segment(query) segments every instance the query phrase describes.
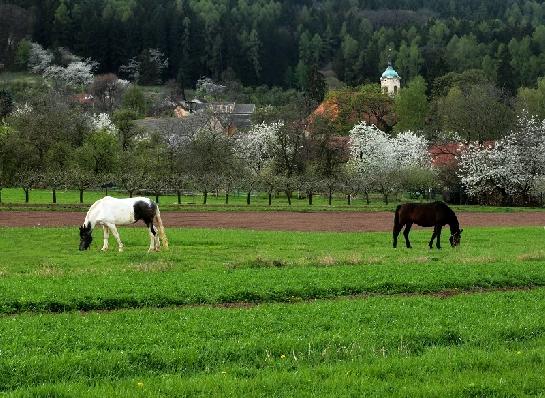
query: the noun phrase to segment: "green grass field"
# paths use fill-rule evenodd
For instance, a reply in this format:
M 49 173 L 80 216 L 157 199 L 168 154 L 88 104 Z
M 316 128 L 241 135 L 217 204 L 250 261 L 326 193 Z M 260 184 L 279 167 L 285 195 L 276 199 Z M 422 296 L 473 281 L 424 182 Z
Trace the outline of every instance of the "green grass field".
M 335 194 L 331 206 L 329 206 L 327 196 L 315 195 L 313 199 L 313 205 L 309 205 L 306 197 L 298 199 L 295 193 L 290 206 L 284 194 L 273 198 L 271 207 L 268 203 L 268 195 L 264 193 L 252 193 L 250 206 L 246 202 L 246 192 L 232 192 L 229 197 L 229 203 L 225 205 L 225 197 L 223 192 L 216 196 L 212 193 L 208 195 L 207 205 L 203 205 L 203 198 L 201 193 L 187 194 L 182 196 L 182 205 L 177 205 L 177 195 L 164 195 L 159 198 L 160 209 L 175 211 L 393 211 L 398 203 L 410 201 L 416 202 L 420 200 L 404 196 L 392 200 L 386 205 L 378 194 L 371 195 L 371 203 L 367 204 L 361 196 L 354 198 L 349 206 L 346 196 L 340 193 Z M 1 192 L 0 210 L 44 210 L 87 211 L 89 205 L 106 195 L 122 198 L 128 197 L 127 193 L 115 190 L 104 191 L 89 191 L 84 193 L 84 204 L 79 205 L 79 192 L 72 190 L 57 190 L 57 204 L 52 205 L 52 194 L 50 190 L 39 189 L 31 190 L 29 204 L 25 203 L 24 191 L 20 188 L 3 188 Z M 455 211 L 496 212 L 545 211 L 544 207 L 497 207 L 473 205 L 451 205 Z M 154 195 L 146 195 L 154 200 Z M 441 199 L 438 195 L 437 200 Z
M 542 244 L 545 232 L 542 228 L 469 228 L 459 249 L 428 250 L 426 244 L 431 231 L 416 230 L 411 234 L 414 249 L 390 249 L 390 233 L 307 233 L 234 230 L 168 229 L 171 250 L 147 254 L 148 236 L 144 228 L 120 228 L 126 251 L 101 253 L 101 231 L 96 231 L 91 251 L 77 252 L 79 241 L 76 228 L 0 228 L 0 395 L 29 397 L 180 396 L 303 396 L 466 397 L 545 396 L 545 251 Z

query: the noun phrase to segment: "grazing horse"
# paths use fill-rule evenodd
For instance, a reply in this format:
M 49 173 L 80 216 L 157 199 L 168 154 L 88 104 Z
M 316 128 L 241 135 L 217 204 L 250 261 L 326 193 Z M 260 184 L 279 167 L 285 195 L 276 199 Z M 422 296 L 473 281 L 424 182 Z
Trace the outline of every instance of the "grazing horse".
M 397 238 L 404 225 L 405 227 L 403 234 L 405 238 L 407 248 L 412 248 L 408 236 L 413 223 L 423 227 L 435 227 L 429 244 L 430 250 L 433 246 L 433 241 L 436 237 L 436 248 L 441 249 L 440 240 L 441 230 L 444 225 L 449 224 L 451 235 L 449 239 L 452 248 L 460 244 L 462 230 L 460 229 L 458 220 L 453 210 L 448 207 L 445 203 L 439 201 L 434 203 L 422 204 L 408 203 L 398 206 L 395 212 L 393 232 L 393 247 L 397 248 Z
M 83 224 L 80 228 L 80 250 L 84 250 L 88 249 L 92 241 L 92 232 L 96 225 L 102 225 L 104 234 L 104 243 L 101 251 L 107 251 L 109 247 L 109 232 L 111 231 L 117 241 L 119 252 L 123 251 L 123 245 L 121 241 L 117 230 L 116 225 L 129 225 L 142 219 L 149 229 L 150 241 L 149 251 L 159 251 L 160 243 L 157 234 L 159 233 L 163 246 L 168 249 L 168 241 L 164 229 L 158 206 L 148 198 L 142 197 L 119 199 L 108 196 L 105 197 L 95 202 L 88 211 Z M 157 223 L 158 229 L 154 226 L 154 222 Z

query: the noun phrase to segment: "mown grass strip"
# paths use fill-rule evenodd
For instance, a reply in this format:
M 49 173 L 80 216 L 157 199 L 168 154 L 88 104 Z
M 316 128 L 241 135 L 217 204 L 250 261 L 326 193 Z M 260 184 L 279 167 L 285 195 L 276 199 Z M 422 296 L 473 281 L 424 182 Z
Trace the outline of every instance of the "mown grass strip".
M 545 255 L 540 246 L 543 232 L 540 228 L 474 229 L 468 231 L 460 249 L 429 250 L 425 248 L 429 233 L 416 231 L 413 237 L 415 249 L 390 249 L 389 234 L 263 232 L 223 230 L 169 230 L 172 249 L 167 252 L 148 254 L 146 235 L 144 229 L 123 229 L 122 234 L 128 250 L 124 253 L 101 253 L 97 251 L 98 241 L 91 252 L 77 252 L 77 230 L 65 228 L 52 229 L 24 228 L 16 229 L 0 228 L 0 313 L 82 311 L 231 303 L 293 302 L 304 300 L 363 294 L 424 294 L 454 289 L 463 290 L 532 287 L 545 286 Z
M 267 304 L 245 309 L 193 308 L 170 310 L 130 310 L 110 313 L 21 315 L 2 319 L 0 323 L 0 390 L 15 396 L 132 396 L 140 393 L 146 396 L 186 395 L 241 396 L 300 395 L 417 396 L 513 396 L 537 394 L 545 388 L 542 370 L 545 363 L 545 319 L 541 315 L 545 309 L 545 288 L 533 291 L 458 296 L 443 300 L 426 297 L 385 297 L 356 300 L 321 301 L 291 305 Z

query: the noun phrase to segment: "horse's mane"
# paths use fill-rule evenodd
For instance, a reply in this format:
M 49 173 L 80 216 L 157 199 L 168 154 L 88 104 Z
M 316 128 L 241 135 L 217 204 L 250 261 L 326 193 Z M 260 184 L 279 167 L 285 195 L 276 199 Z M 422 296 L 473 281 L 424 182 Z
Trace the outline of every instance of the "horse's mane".
M 85 225 L 88 221 L 89 216 L 93 210 L 97 207 L 104 198 L 101 198 L 93 203 L 87 212 L 86 215 L 84 222 Z

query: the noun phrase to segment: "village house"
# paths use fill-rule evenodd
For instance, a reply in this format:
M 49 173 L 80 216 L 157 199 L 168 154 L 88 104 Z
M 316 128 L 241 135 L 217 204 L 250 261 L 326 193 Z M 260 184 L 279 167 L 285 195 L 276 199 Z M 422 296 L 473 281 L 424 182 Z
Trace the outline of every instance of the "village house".
M 221 120 L 225 120 L 227 124 L 225 127 L 230 135 L 231 134 L 238 130 L 249 128 L 252 122 L 252 117 L 255 112 L 256 107 L 255 104 L 241 104 L 233 102 L 218 102 L 212 103 L 204 102 L 194 99 L 194 100 L 183 102 L 177 106 L 174 112 L 177 118 L 184 118 L 194 113 L 207 112 L 217 116 Z

